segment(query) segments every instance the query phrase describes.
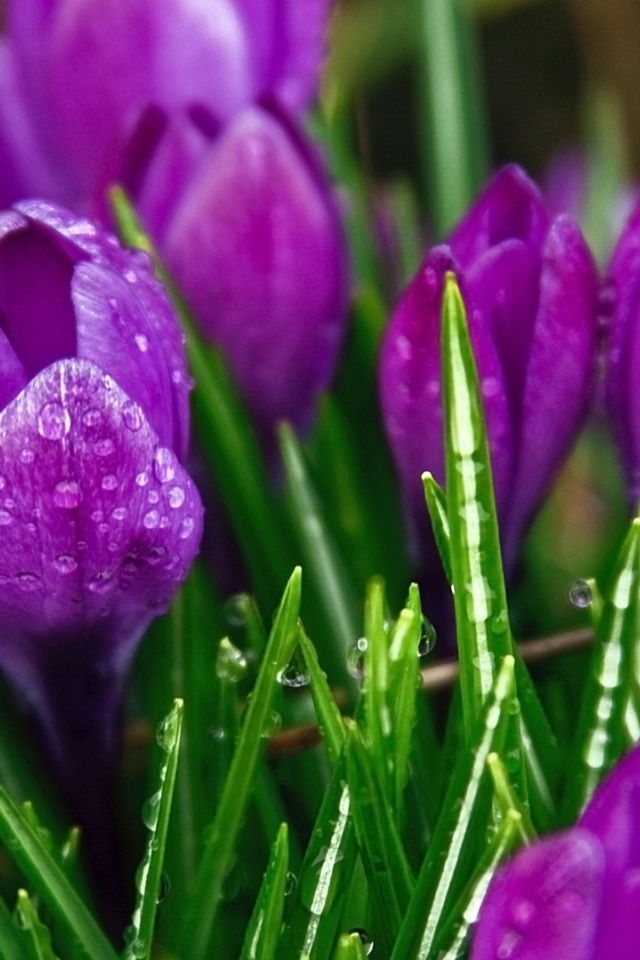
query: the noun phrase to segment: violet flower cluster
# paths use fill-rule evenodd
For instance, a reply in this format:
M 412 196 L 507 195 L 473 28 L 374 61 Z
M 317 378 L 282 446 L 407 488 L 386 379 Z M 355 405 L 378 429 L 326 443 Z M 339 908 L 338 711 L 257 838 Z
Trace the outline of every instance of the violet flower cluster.
M 589 406 L 594 371 L 598 290 L 595 264 L 577 225 L 565 214 L 551 220 L 537 187 L 514 165 L 498 172 L 445 243 L 430 250 L 394 312 L 383 345 L 380 369 L 380 394 L 385 425 L 403 489 L 411 531 L 425 531 L 426 523 L 420 473 L 427 470 L 443 483 L 444 463 L 440 357 L 440 333 L 443 283 L 446 271 L 455 271 L 463 296 L 480 377 L 493 466 L 495 490 L 507 568 L 513 566 L 520 540 L 553 475 L 576 436 Z M 417 533 L 417 551 L 427 552 L 426 534 Z
M 309 425 L 316 395 L 327 386 L 334 370 L 346 315 L 346 253 L 337 209 L 322 163 L 302 132 L 299 119 L 317 91 L 330 0 L 172 0 L 159 4 L 153 0 L 53 0 L 9 0 L 7 38 L 0 54 L 0 199 L 7 203 L 25 196 L 46 196 L 76 209 L 106 215 L 105 192 L 110 182 L 123 182 L 207 337 L 224 348 L 259 429 L 266 438 L 277 420 L 285 417 L 301 429 Z
M 640 825 L 637 808 L 640 797 L 640 747 L 635 747 L 599 786 L 575 827 L 562 833 L 545 838 L 522 850 L 495 875 L 481 908 L 470 960 L 610 960 L 635 960 L 638 954 L 638 909 L 640 904 Z

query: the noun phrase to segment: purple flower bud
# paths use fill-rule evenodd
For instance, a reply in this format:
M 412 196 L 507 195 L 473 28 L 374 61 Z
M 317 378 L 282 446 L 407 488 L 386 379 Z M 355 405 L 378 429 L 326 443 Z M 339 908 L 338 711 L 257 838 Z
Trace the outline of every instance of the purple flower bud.
M 286 417 L 301 429 L 308 425 L 315 396 L 326 387 L 333 372 L 346 318 L 346 252 L 335 203 L 316 158 L 290 122 L 276 111 L 252 106 L 239 113 L 233 121 L 219 130 L 203 108 L 166 117 L 157 110 L 148 112 L 133 142 L 124 179 L 146 224 L 207 337 L 223 347 L 258 426 L 265 436 L 277 421 Z
M 481 909 L 471 954 L 472 960 L 609 960 L 633 960 L 637 955 L 637 920 L 640 903 L 640 832 L 637 813 L 640 794 L 640 748 L 635 747 L 599 786 L 576 827 L 557 835 L 543 839 L 520 851 L 493 879 Z
M 594 363 L 597 293 L 597 278 L 593 261 L 577 226 L 567 216 L 549 219 L 537 188 L 519 168 L 510 165 L 496 175 L 443 246 L 432 249 L 395 310 L 383 345 L 380 373 L 381 399 L 386 428 L 404 489 L 408 512 L 414 531 L 425 526 L 420 474 L 428 469 L 442 483 L 444 468 L 440 359 L 440 332 L 443 277 L 448 269 L 456 272 L 466 305 L 483 394 L 493 466 L 495 488 L 507 565 L 513 562 L 522 534 L 552 477 L 574 439 L 587 410 Z
M 202 508 L 196 488 L 181 463 L 187 449 L 188 375 L 177 320 L 145 254 L 121 250 L 114 238 L 57 207 L 33 200 L 0 214 L 0 521 L 3 536 L 0 557 L 0 664 L 39 716 L 46 743 L 70 792 L 83 764 L 93 770 L 92 785 L 100 781 L 99 770 L 110 756 L 122 677 L 136 644 L 151 620 L 165 611 L 197 552 L 202 526 Z

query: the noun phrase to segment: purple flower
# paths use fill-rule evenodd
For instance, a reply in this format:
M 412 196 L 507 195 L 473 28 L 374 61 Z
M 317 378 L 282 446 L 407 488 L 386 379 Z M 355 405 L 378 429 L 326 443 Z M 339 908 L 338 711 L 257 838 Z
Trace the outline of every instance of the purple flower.
M 404 489 L 409 518 L 414 534 L 425 527 L 421 472 L 428 470 L 443 483 L 444 464 L 439 336 L 444 275 L 449 270 L 456 272 L 465 301 L 481 383 L 491 451 L 495 489 L 507 565 L 512 565 L 520 539 L 552 476 L 574 439 L 588 409 L 594 364 L 597 294 L 597 278 L 592 258 L 576 224 L 568 217 L 549 218 L 537 188 L 518 167 L 510 166 L 498 172 L 445 244 L 432 249 L 395 309 L 383 346 L 380 373 L 381 398 L 385 425 Z
M 315 396 L 327 386 L 334 369 L 346 316 L 346 258 L 337 211 L 318 160 L 291 123 L 278 110 L 255 106 L 246 108 L 221 129 L 203 108 L 167 116 L 155 108 L 147 113 L 133 141 L 123 177 L 146 224 L 205 333 L 213 341 L 223 346 L 255 420 L 264 435 L 278 419 L 289 419 L 301 430 L 308 425 Z
M 0 214 L 0 525 L 3 534 L 0 555 L 0 664 L 38 715 L 44 737 L 67 789 L 73 793 L 79 777 L 92 773 L 77 795 L 83 800 L 104 788 L 100 778 L 111 757 L 122 678 L 138 640 L 152 619 L 165 611 L 197 552 L 202 526 L 202 508 L 197 490 L 181 464 L 186 452 L 188 420 L 188 378 L 178 322 L 146 256 L 121 249 L 114 238 L 57 207 L 32 200 Z
M 640 204 L 638 204 L 629 219 L 614 251 L 603 290 L 602 305 L 606 320 L 609 321 L 608 366 L 606 382 L 608 409 L 618 442 L 629 495 L 636 502 L 640 497 L 640 383 L 638 376 L 640 360 Z
M 635 747 L 601 784 L 575 827 L 563 833 L 543 839 L 520 851 L 493 879 L 481 909 L 471 956 L 472 960 L 610 960 L 634 960 L 637 956 L 638 911 L 640 906 L 640 820 L 637 813 L 640 796 L 640 748 Z

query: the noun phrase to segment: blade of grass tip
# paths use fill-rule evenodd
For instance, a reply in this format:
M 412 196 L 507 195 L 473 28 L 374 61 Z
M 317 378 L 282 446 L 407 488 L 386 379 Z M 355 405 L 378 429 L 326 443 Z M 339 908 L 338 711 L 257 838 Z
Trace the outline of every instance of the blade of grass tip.
M 164 755 L 159 772 L 159 788 L 146 803 L 143 813 L 143 818 L 149 833 L 146 849 L 136 875 L 137 898 L 131 925 L 125 933 L 125 948 L 122 960 L 147 960 L 151 957 L 157 909 L 164 880 L 163 869 L 169 822 L 177 773 L 183 717 L 183 702 L 177 698 L 172 709 L 158 728 L 157 741 Z
M 337 764 L 345 742 L 345 729 L 341 713 L 332 694 L 325 674 L 320 666 L 315 648 L 303 629 L 300 628 L 299 644 L 309 678 L 310 688 L 319 725 L 325 744 L 329 761 L 333 769 Z
M 450 549 L 450 530 L 447 509 L 446 495 L 431 473 L 425 472 L 422 477 L 425 498 L 436 543 L 447 581 L 451 584 L 453 579 L 452 575 Z
M 625 746 L 624 716 L 627 706 L 634 649 L 638 633 L 640 605 L 640 519 L 634 519 L 620 553 L 614 583 L 609 595 L 606 599 L 597 630 L 591 668 L 588 675 L 572 760 L 569 766 L 564 811 L 566 822 L 572 822 L 589 800 L 600 780 L 622 753 Z
M 296 436 L 289 424 L 281 423 L 278 429 L 278 438 L 299 546 L 305 565 L 305 577 L 322 613 L 326 632 L 323 648 L 332 677 L 346 687 L 355 699 L 356 689 L 354 679 L 346 669 L 347 654 L 358 635 L 358 619 L 355 593 L 328 530 Z
M 59 960 L 53 951 L 51 933 L 39 918 L 37 909 L 26 890 L 18 890 L 16 909 L 16 915 L 23 937 L 23 941 L 29 960 Z
M 130 201 L 122 187 L 114 187 L 111 192 L 111 203 L 121 239 L 126 243 L 149 252 L 156 264 L 158 274 L 166 286 L 188 336 L 187 347 L 191 371 L 197 385 L 192 398 L 194 418 L 203 441 L 203 451 L 216 480 L 216 486 L 226 507 L 245 561 L 258 595 L 267 608 L 271 609 L 288 576 L 290 565 L 284 542 L 284 528 L 270 485 L 252 426 L 229 370 L 220 352 L 205 344 L 181 296 L 161 262 L 149 238 L 145 233 Z
M 515 811 L 519 817 L 520 843 L 529 843 L 535 839 L 537 835 L 536 831 L 532 823 L 528 812 L 515 793 L 509 780 L 502 758 L 496 753 L 490 753 L 487 759 L 487 763 L 493 784 L 494 796 L 503 819 L 511 811 Z
M 356 932 L 341 934 L 333 955 L 333 960 L 366 960 L 368 952 L 360 934 Z
M 462 753 L 451 777 L 432 839 L 418 877 L 415 889 L 392 954 L 392 960 L 426 960 L 438 938 L 448 912 L 458 898 L 480 849 L 489 823 L 491 800 L 490 782 L 486 764 L 489 753 L 503 749 L 508 703 L 514 695 L 514 662 L 512 656 L 505 656 L 493 688 L 477 721 L 471 748 Z
M 480 97 L 481 85 L 474 48 L 470 15 L 465 5 L 449 0 L 421 0 L 422 72 L 421 94 L 423 142 L 423 162 L 434 225 L 439 236 L 444 235 L 462 215 L 484 180 L 486 171 L 486 133 Z
M 404 609 L 400 614 L 393 628 L 389 650 L 389 687 L 391 694 L 391 715 L 393 778 L 393 790 L 391 798 L 397 824 L 403 823 L 404 793 L 408 778 L 413 729 L 416 722 L 418 683 L 420 677 L 418 651 L 421 633 L 421 622 L 412 610 Z
M 193 960 L 206 960 L 221 898 L 224 878 L 229 866 L 254 783 L 256 766 L 261 755 L 278 680 L 278 674 L 289 662 L 297 641 L 301 586 L 301 569 L 297 567 L 289 580 L 276 615 L 245 717 L 221 799 L 208 835 L 193 891 L 186 909 L 181 932 L 183 954 Z
M 467 957 L 468 941 L 471 928 L 478 918 L 481 907 L 490 883 L 502 861 L 520 845 L 522 838 L 522 830 L 519 813 L 514 810 L 508 810 L 481 858 L 477 871 L 460 898 L 458 903 L 443 926 L 441 936 L 425 960 L 462 960 Z
M 117 956 L 91 914 L 36 832 L 31 828 L 4 789 L 0 785 L 0 840 L 51 914 L 73 941 L 77 942 L 77 956 L 86 960 L 117 960 Z
M 5 960 L 28 960 L 23 944 L 20 938 L 20 932 L 14 921 L 4 900 L 0 896 L 0 956 Z
M 278 960 L 292 960 L 296 958 L 307 960 L 325 960 L 330 955 L 343 911 L 344 901 L 356 868 L 358 848 L 351 813 L 351 801 L 349 788 L 346 782 L 345 761 L 343 755 L 333 774 L 319 811 L 304 858 L 283 933 L 277 951 Z
M 346 721 L 347 731 L 346 756 L 346 771 L 352 799 L 352 815 L 361 856 L 373 900 L 376 924 L 382 943 L 382 954 L 388 954 L 397 936 L 414 888 L 414 879 L 395 825 L 393 813 L 380 776 L 376 756 L 366 749 L 356 724 L 352 721 Z
M 284 901 L 286 893 L 289 860 L 288 827 L 284 822 L 280 827 L 274 843 L 271 856 L 256 902 L 251 918 L 247 927 L 240 960 L 272 960 L 281 931 Z
M 385 587 L 384 581 L 379 577 L 374 577 L 369 583 L 365 599 L 364 618 L 364 635 L 366 642 L 364 657 L 364 713 L 369 745 L 381 776 L 387 798 L 391 800 L 394 796 L 393 744 L 393 734 L 391 720 L 389 676 L 389 633 Z

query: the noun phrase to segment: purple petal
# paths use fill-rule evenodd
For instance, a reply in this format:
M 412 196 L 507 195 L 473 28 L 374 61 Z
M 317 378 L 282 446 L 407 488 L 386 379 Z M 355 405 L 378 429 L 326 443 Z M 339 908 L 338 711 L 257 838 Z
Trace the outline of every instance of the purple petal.
M 75 640 L 94 643 L 96 660 L 105 659 L 117 674 L 122 672 L 138 638 L 152 619 L 166 609 L 197 551 L 203 516 L 198 492 L 172 452 L 161 444 L 141 412 L 113 380 L 88 360 L 67 360 L 56 363 L 34 378 L 23 392 L 0 415 L 0 520 L 4 544 L 0 560 L 0 621 L 4 630 L 0 659 L 13 680 L 36 700 L 42 684 L 33 651 L 60 643 L 62 651 Z
M 581 218 L 585 203 L 588 171 L 587 164 L 587 155 L 583 150 L 566 148 L 554 154 L 546 170 L 543 186 L 543 191 L 549 213 L 554 217 L 561 214 L 568 214 L 578 222 Z
M 592 950 L 602 895 L 604 863 L 602 850 L 596 838 L 585 830 L 574 829 L 565 833 L 542 840 L 522 850 L 495 875 L 481 909 L 471 954 L 473 960 L 596 960 Z
M 520 239 L 534 250 L 540 249 L 546 233 L 549 220 L 538 188 L 518 166 L 510 165 L 501 169 L 483 191 L 450 237 L 449 244 L 457 260 L 465 270 L 472 266 L 487 251 L 507 240 Z
M 0 329 L 0 410 L 9 404 L 27 384 L 29 378 L 23 366 L 2 329 Z
M 315 395 L 326 386 L 333 372 L 345 320 L 346 298 L 345 249 L 336 209 L 327 183 L 318 176 L 316 160 L 304 151 L 297 136 L 273 114 L 251 107 L 238 116 L 211 148 L 207 161 L 185 194 L 167 231 L 163 254 L 207 336 L 223 346 L 256 420 L 267 431 L 278 419 L 287 418 L 301 429 L 308 423 Z
M 441 387 L 440 335 L 444 276 L 449 269 L 457 273 L 458 267 L 448 247 L 435 247 L 429 254 L 395 310 L 383 343 L 380 365 L 380 395 L 385 426 L 410 508 L 419 530 L 423 527 L 422 519 L 425 515 L 421 481 L 422 472 L 429 470 L 440 483 L 444 483 L 443 419 Z M 510 492 L 510 473 L 513 456 L 509 407 L 500 366 L 485 319 L 470 299 L 462 276 L 460 282 L 468 313 L 472 340 L 481 380 L 493 462 L 494 478 L 498 502 L 503 508 Z
M 579 229 L 570 218 L 563 216 L 553 222 L 543 248 L 538 310 L 534 326 L 523 393 L 519 459 L 506 532 L 506 555 L 512 552 L 549 482 L 574 440 L 588 410 L 594 374 L 598 284 L 595 265 Z

